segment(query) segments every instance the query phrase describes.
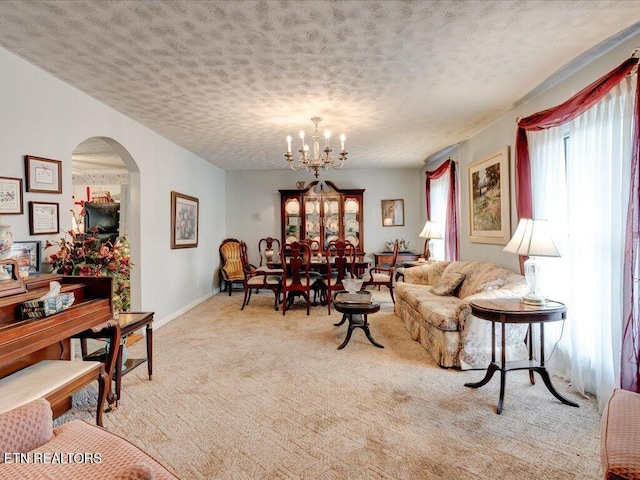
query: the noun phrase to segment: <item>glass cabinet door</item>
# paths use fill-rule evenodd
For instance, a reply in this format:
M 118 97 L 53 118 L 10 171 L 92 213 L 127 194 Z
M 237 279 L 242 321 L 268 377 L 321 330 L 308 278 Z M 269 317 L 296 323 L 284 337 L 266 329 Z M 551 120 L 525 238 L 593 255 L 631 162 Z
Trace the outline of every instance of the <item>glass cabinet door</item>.
M 321 241 L 321 205 L 320 198 L 312 197 L 306 197 L 304 205 L 304 216 L 305 228 L 304 232 L 305 238 L 318 243 L 311 245 L 311 249 L 315 251 L 322 248 Z
M 284 209 L 285 241 L 285 243 L 291 243 L 301 239 L 301 230 L 300 201 L 296 198 L 289 198 L 285 200 Z
M 324 227 L 323 244 L 323 249 L 325 249 L 329 242 L 337 240 L 340 238 L 340 206 L 341 200 L 339 195 L 335 196 L 324 196 L 324 212 L 323 223 Z
M 355 246 L 356 250 L 360 250 L 359 246 L 361 239 L 360 223 L 361 208 L 360 201 L 361 197 L 357 196 L 345 196 L 343 208 L 344 210 L 344 238 Z

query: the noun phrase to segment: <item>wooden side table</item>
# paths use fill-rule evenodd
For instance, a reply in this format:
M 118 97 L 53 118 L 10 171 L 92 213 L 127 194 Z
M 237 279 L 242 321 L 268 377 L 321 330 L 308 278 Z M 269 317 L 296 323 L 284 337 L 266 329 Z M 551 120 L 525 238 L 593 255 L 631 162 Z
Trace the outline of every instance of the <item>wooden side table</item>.
M 375 266 L 379 268 L 388 268 L 392 266 L 390 264 L 393 258 L 393 252 L 374 252 Z M 408 251 L 406 252 L 398 252 L 396 261 L 398 265 L 403 263 L 403 262 L 419 260 L 420 254 L 415 252 Z M 385 267 L 386 264 L 389 267 Z
M 145 334 L 146 340 L 146 358 L 136 359 L 127 359 L 123 370 L 122 348 L 118 349 L 114 370 L 115 390 L 115 397 L 116 405 L 120 397 L 122 376 L 147 361 L 147 367 L 149 380 L 152 380 L 152 372 L 153 330 L 152 325 L 154 312 L 120 312 L 118 318 L 118 322 L 120 326 L 120 334 L 121 342 L 130 334 L 144 327 L 146 330 Z M 86 339 L 81 339 L 81 345 L 82 355 L 85 360 L 102 357 L 105 355 L 104 349 L 99 350 L 87 355 L 87 344 Z
M 368 340 L 375 346 L 379 348 L 384 348 L 384 346 L 374 340 L 370 333 L 368 321 L 368 314 L 380 311 L 380 304 L 376 302 L 371 302 L 371 293 L 363 290 L 354 294 L 349 294 L 345 291 L 339 291 L 334 294 L 333 301 L 335 310 L 343 314 L 342 320 L 333 326 L 341 326 L 345 321 L 349 321 L 347 336 L 343 342 L 338 348 L 338 350 L 343 349 L 348 343 L 355 328 L 361 328 L 364 332 Z M 362 300 L 354 299 L 362 296 Z
M 566 320 L 566 306 L 560 302 L 548 301 L 546 306 L 538 307 L 533 307 L 522 304 L 519 298 L 511 299 L 477 300 L 469 301 L 472 315 L 485 320 L 491 321 L 492 345 L 492 357 L 485 376 L 480 382 L 466 383 L 465 386 L 472 388 L 480 388 L 489 382 L 496 371 L 501 372 L 499 399 L 496 412 L 502 413 L 507 372 L 517 370 L 528 370 L 531 384 L 535 383 L 533 372 L 539 373 L 549 391 L 561 402 L 570 406 L 579 407 L 579 405 L 561 395 L 554 387 L 545 366 L 544 349 L 544 325 L 548 322 Z M 506 323 L 520 324 L 524 323 L 528 324 L 528 337 L 529 359 L 518 361 L 506 361 L 505 328 Z M 533 346 L 532 327 L 533 323 L 538 323 L 540 331 L 540 362 L 533 359 Z M 501 325 L 501 359 L 500 364 L 496 363 L 496 322 Z

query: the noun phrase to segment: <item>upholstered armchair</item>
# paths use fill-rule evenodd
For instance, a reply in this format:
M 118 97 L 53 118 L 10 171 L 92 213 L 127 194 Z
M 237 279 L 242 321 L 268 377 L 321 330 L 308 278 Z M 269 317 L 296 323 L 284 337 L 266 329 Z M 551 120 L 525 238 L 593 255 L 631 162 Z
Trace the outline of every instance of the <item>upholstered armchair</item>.
M 221 291 L 228 290 L 230 297 L 233 284 L 237 284 L 244 287 L 245 275 L 242 265 L 241 252 L 241 242 L 233 238 L 226 238 L 221 244 L 219 248 L 221 263 Z
M 51 405 L 46 400 L 41 398 L 1 414 L 0 415 L 0 478 L 22 480 L 153 480 L 173 480 L 178 479 L 161 464 L 146 453 L 128 441 L 100 427 L 81 420 L 74 420 L 53 428 Z M 60 461 L 56 462 L 51 460 L 53 454 L 59 455 Z M 64 455 L 73 455 L 73 459 L 65 461 Z

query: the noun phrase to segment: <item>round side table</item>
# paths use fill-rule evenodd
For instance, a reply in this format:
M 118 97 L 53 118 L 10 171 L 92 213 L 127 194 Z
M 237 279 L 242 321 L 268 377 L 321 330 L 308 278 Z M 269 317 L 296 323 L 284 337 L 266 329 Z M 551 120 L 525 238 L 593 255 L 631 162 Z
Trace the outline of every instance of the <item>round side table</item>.
M 547 301 L 546 306 L 532 307 L 521 303 L 520 299 L 516 298 L 508 299 L 478 300 L 470 300 L 472 315 L 491 322 L 492 344 L 492 358 L 484 378 L 478 382 L 466 383 L 465 386 L 472 388 L 480 388 L 489 382 L 496 371 L 500 371 L 500 393 L 496 411 L 499 415 L 503 409 L 503 405 L 507 372 L 517 370 L 528 370 L 530 382 L 535 383 L 533 372 L 539 373 L 547 388 L 558 400 L 567 405 L 579 407 L 579 405 L 558 393 L 551 382 L 549 374 L 545 367 L 544 348 L 544 323 L 566 320 L 566 305 L 559 302 Z M 529 359 L 517 361 L 506 361 L 505 344 L 505 327 L 507 323 L 517 324 L 528 323 L 528 337 Z M 540 362 L 533 359 L 533 348 L 532 325 L 535 323 L 539 324 L 540 336 Z M 501 356 L 500 363 L 496 363 L 496 323 L 501 326 Z

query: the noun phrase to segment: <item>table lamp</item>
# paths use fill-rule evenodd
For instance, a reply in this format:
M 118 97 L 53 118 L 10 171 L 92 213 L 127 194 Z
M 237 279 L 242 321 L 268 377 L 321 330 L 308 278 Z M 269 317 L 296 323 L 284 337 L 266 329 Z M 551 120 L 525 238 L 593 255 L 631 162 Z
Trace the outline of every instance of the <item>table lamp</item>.
M 515 232 L 508 244 L 504 247 L 503 251 L 529 257 L 524 263 L 524 270 L 525 276 L 530 292 L 522 298 L 522 303 L 527 305 L 540 306 L 544 306 L 546 301 L 540 290 L 541 278 L 541 266 L 536 260 L 537 256 L 559 257 L 560 255 L 553 241 L 549 225 L 547 221 L 527 218 L 521 218 Z
M 429 243 L 430 239 L 443 239 L 439 226 L 436 222 L 432 222 L 427 220 L 422 230 L 418 237 L 425 238 L 424 255 L 425 260 L 429 260 L 430 253 L 429 250 Z

